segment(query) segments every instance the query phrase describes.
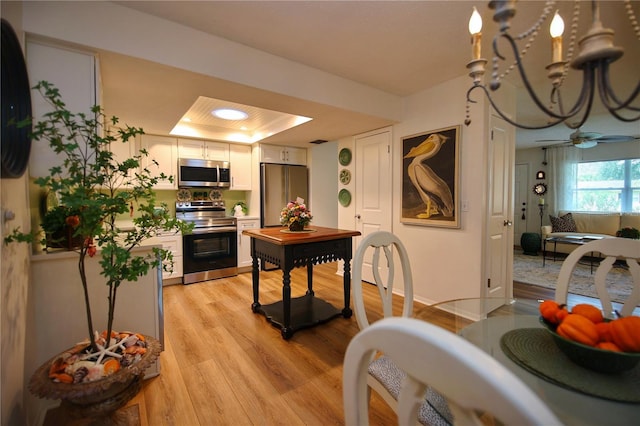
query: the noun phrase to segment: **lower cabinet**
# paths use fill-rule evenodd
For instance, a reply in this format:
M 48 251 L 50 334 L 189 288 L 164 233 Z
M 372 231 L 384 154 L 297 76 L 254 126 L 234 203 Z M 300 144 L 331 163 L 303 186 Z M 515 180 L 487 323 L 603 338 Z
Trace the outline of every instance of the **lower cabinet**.
M 238 260 L 238 271 L 239 273 L 251 271 L 252 266 L 251 247 L 251 241 L 250 237 L 242 235 L 242 230 L 248 229 L 259 228 L 260 224 L 260 220 L 257 218 L 237 218 L 237 226 L 238 238 L 237 236 L 238 248 L 237 252 Z
M 173 256 L 173 269 L 171 272 L 163 270 L 162 274 L 163 278 L 163 286 L 172 284 L 181 283 L 183 275 L 183 258 L 182 235 L 171 232 L 172 233 L 161 234 L 146 241 L 145 244 L 156 245 L 161 245 L 163 249 L 169 250 Z

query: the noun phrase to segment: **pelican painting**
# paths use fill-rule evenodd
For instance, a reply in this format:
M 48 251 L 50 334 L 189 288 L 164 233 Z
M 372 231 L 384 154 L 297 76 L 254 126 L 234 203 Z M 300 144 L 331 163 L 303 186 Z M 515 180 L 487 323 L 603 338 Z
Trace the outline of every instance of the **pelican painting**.
M 403 218 L 405 222 L 431 224 L 438 226 L 458 227 L 458 221 L 456 210 L 456 204 L 453 196 L 457 183 L 457 149 L 458 127 L 429 132 L 404 138 L 404 155 L 406 171 L 404 176 L 403 191 Z
M 452 217 L 454 206 L 452 194 L 450 189 L 444 180 L 439 177 L 431 168 L 423 163 L 424 160 L 434 157 L 440 150 L 442 146 L 449 138 L 438 133 L 429 135 L 421 144 L 413 148 L 406 154 L 404 158 L 414 158 L 407 170 L 410 179 L 426 206 L 425 212 L 417 214 L 417 218 L 429 218 L 435 214 L 441 214 L 447 217 Z

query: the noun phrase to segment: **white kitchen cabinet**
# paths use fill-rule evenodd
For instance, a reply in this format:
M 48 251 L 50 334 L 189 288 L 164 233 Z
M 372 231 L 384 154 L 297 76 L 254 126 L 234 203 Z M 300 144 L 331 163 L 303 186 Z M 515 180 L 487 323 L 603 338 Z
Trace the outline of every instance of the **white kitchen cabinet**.
M 179 158 L 187 158 L 202 159 L 224 161 L 229 161 L 229 156 L 230 152 L 228 143 L 217 142 L 198 140 L 186 139 L 178 139 L 178 146 Z
M 173 257 L 173 271 L 162 271 L 163 285 L 168 285 L 180 282 L 183 275 L 183 254 L 182 235 L 179 233 L 170 232 L 166 233 L 162 233 L 145 241 L 145 245 L 160 245 L 162 248 L 171 252 Z
M 142 166 L 148 168 L 151 172 L 152 176 L 159 176 L 162 172 L 167 176 L 173 176 L 173 182 L 164 179 L 154 186 L 155 189 L 177 189 L 177 164 L 178 160 L 177 139 L 165 136 L 149 135 L 146 134 L 141 136 L 141 147 L 147 150 L 148 156 L 142 158 Z
M 245 145 L 229 144 L 230 171 L 231 175 L 230 190 L 244 190 L 248 191 L 252 189 L 252 173 L 251 169 L 252 163 L 251 145 Z
M 30 80 L 32 86 L 43 80 L 53 84 L 60 92 L 62 100 L 73 114 L 83 113 L 92 118 L 91 108 L 99 102 L 98 95 L 99 91 L 96 85 L 98 71 L 96 67 L 95 56 L 91 53 L 58 46 L 40 40 L 28 39 L 26 46 L 26 61 Z M 62 164 L 62 158 L 51 149 L 46 141 L 34 141 L 31 146 L 29 166 L 29 172 L 32 177 L 49 176 L 49 168 Z M 40 121 L 45 113 L 50 112 L 52 108 L 37 90 L 31 90 L 32 110 L 35 121 Z
M 307 152 L 306 148 L 291 147 L 262 144 L 260 146 L 260 162 L 269 163 L 294 164 L 299 165 L 307 165 Z
M 251 271 L 252 266 L 251 245 L 251 238 L 242 234 L 242 231 L 246 229 L 255 229 L 260 227 L 260 220 L 257 218 L 241 218 L 243 217 L 237 219 L 237 231 L 238 233 L 237 238 L 238 248 L 237 252 L 238 262 L 238 271 L 239 273 Z
M 115 138 L 117 139 L 110 144 L 110 149 L 113 154 L 113 159 L 117 162 L 123 163 L 122 162 L 139 154 L 139 143 L 137 138 L 129 138 L 128 142 L 124 142 L 118 137 Z M 137 170 L 133 169 L 129 171 L 129 178 L 134 178 Z M 113 134 L 115 137 L 117 131 L 114 129 L 112 129 Z

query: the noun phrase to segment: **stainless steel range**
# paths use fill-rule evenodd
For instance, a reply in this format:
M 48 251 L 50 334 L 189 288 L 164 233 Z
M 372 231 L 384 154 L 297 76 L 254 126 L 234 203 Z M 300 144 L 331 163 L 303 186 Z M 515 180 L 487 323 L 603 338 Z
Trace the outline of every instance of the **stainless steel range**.
M 183 236 L 183 283 L 188 284 L 230 276 L 237 275 L 237 225 L 236 218 L 226 216 L 224 203 L 221 199 L 211 201 L 182 201 L 176 202 L 176 217 L 187 222 L 194 223 L 195 227 L 192 234 Z

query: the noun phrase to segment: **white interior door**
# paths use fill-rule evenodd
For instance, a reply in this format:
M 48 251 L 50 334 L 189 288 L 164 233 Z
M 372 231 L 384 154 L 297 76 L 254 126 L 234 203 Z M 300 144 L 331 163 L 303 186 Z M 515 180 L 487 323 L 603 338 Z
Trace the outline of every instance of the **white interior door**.
M 356 189 L 355 193 L 356 213 L 356 229 L 361 232 L 362 236 L 356 240 L 358 245 L 362 238 L 373 232 L 382 230 L 391 231 L 392 215 L 391 136 L 391 129 L 387 128 L 361 135 L 355 137 Z M 373 275 L 371 269 L 371 261 L 370 256 L 364 258 L 363 275 L 363 281 L 373 282 Z
M 502 119 L 491 116 L 491 136 L 489 146 L 489 194 L 488 229 L 487 256 L 485 260 L 487 279 L 485 297 L 507 297 L 512 295 L 513 232 L 512 183 L 515 149 L 514 128 Z

